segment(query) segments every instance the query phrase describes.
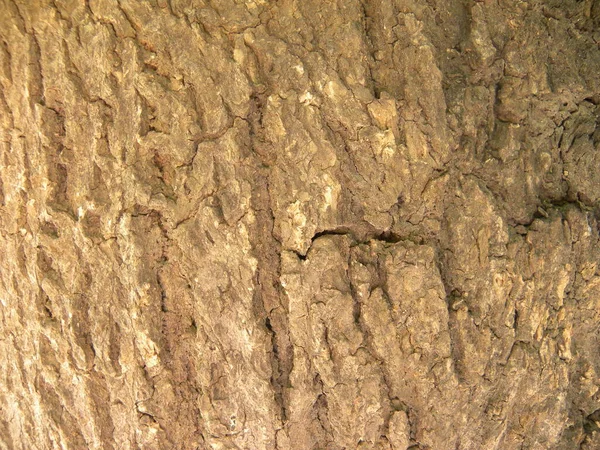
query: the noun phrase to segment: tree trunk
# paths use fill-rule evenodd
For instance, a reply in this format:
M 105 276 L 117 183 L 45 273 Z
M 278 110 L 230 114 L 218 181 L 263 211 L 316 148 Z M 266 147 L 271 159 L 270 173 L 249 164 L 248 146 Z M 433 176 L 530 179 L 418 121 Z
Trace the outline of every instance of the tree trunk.
M 600 443 L 600 0 L 591 0 L 0 0 L 0 367 L 0 445 L 1 449 L 599 449 Z

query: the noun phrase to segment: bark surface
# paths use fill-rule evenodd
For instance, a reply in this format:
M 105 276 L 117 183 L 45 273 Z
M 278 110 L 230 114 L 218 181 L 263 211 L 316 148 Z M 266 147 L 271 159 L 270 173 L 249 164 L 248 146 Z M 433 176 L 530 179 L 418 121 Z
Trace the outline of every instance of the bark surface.
M 600 449 L 600 0 L 271 0 L 0 0 L 0 367 L 0 447 L 4 449 L 587 449 Z

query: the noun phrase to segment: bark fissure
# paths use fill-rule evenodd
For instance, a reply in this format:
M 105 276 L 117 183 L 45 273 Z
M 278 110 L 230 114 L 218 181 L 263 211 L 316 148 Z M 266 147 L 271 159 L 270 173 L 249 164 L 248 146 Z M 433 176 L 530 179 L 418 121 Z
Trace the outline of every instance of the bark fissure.
M 0 364 L 4 369 L 0 388 L 0 441 L 12 448 L 181 448 L 322 449 L 600 448 L 598 335 L 600 286 L 600 96 L 599 5 L 597 1 L 420 1 L 170 1 L 95 0 L 90 2 L 0 0 L 0 336 Z

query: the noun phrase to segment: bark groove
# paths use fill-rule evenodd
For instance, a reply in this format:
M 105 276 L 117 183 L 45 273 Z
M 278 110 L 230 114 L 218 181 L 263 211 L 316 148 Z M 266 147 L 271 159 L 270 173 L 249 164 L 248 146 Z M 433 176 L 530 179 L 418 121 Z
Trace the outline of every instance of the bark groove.
M 600 449 L 600 2 L 596 0 L 337 0 L 0 0 L 0 366 L 0 447 L 8 449 L 545 449 Z

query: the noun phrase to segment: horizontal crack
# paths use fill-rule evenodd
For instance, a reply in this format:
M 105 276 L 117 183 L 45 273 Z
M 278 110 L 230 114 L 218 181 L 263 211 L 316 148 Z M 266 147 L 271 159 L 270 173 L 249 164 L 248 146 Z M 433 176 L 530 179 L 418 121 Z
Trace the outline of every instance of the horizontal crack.
M 316 240 L 324 236 L 346 236 L 350 238 L 353 245 L 367 244 L 371 242 L 376 241 L 388 243 L 411 242 L 418 245 L 424 244 L 425 238 L 416 238 L 413 236 L 405 236 L 390 230 L 379 230 L 371 226 L 364 226 L 360 227 L 354 226 L 340 226 L 333 228 L 320 231 L 314 234 L 312 238 L 309 246 L 305 253 L 300 252 L 296 250 L 290 249 L 302 260 L 306 260 L 307 256 Z

